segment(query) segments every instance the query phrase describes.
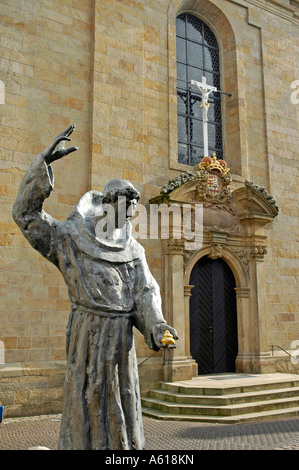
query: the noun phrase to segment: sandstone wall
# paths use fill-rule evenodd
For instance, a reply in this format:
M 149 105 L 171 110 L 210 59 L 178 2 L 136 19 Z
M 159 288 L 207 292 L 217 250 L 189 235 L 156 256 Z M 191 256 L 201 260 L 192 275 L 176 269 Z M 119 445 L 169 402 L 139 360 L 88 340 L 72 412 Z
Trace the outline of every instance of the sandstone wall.
M 289 349 L 292 341 L 299 339 L 298 286 L 295 281 L 298 274 L 298 121 L 299 105 L 291 102 L 291 83 L 299 78 L 298 61 L 298 2 L 285 0 L 232 0 L 66 0 L 59 2 L 52 0 L 0 0 L 0 70 L 5 89 L 5 103 L 0 105 L 0 184 L 1 206 L 0 220 L 1 270 L 0 340 L 4 342 L 6 367 L 15 363 L 23 371 L 23 364 L 50 363 L 62 364 L 65 358 L 65 327 L 69 312 L 69 302 L 65 285 L 59 272 L 35 252 L 21 234 L 11 217 L 12 206 L 22 177 L 36 154 L 58 133 L 74 121 L 77 127 L 72 139 L 79 151 L 54 164 L 55 189 L 44 208 L 58 219 L 64 220 L 85 191 L 92 188 L 100 191 L 109 179 L 119 177 L 129 179 L 142 193 L 142 203 L 147 205 L 150 198 L 159 194 L 159 188 L 172 177 L 189 168 L 176 162 L 176 111 L 175 14 L 186 11 L 199 15 L 214 31 L 219 42 L 223 90 L 232 93 L 232 98 L 223 97 L 224 149 L 225 157 L 238 182 L 248 178 L 265 187 L 275 198 L 280 208 L 279 216 L 265 230 L 268 240 L 268 253 L 264 260 L 265 282 L 262 291 L 268 324 L 267 341 Z M 153 274 L 163 290 L 161 248 L 156 241 L 142 239 Z M 136 334 L 137 351 L 140 358 L 151 354 L 140 335 Z M 148 384 L 151 359 L 141 373 L 141 385 Z M 161 376 L 162 356 L 153 365 L 156 382 Z

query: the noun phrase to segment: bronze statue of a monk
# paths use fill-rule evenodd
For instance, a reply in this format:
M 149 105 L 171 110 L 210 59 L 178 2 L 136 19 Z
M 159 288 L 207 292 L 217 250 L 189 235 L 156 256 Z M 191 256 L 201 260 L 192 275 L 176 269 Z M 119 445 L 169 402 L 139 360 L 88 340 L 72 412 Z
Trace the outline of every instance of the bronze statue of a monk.
M 74 128 L 74 124 L 56 137 L 48 147 L 36 157 L 23 179 L 13 210 L 13 217 L 30 244 L 59 269 L 64 278 L 72 305 L 66 333 L 66 345 L 67 359 L 59 450 L 118 450 L 145 449 L 136 354 L 134 345 L 133 325 L 144 335 L 146 343 L 151 349 L 158 350 L 165 346 L 161 341 L 164 332 L 168 329 L 177 340 L 177 331 L 166 323 L 162 313 L 159 286 L 149 271 L 143 248 L 132 236 L 129 219 L 139 198 L 139 192 L 126 180 L 114 180 L 106 184 L 103 194 L 94 190 L 86 193 L 65 222 L 57 220 L 43 210 L 43 204 L 53 189 L 54 179 L 51 163 L 75 151 L 77 147 L 65 148 L 64 142 L 69 140 Z

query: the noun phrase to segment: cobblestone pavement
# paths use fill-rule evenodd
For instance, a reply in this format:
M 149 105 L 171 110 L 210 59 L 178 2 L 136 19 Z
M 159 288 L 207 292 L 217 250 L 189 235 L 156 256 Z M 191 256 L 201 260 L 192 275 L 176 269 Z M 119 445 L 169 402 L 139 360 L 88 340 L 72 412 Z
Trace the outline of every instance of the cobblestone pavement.
M 299 450 L 299 419 L 283 419 L 283 420 L 230 425 L 222 424 L 192 423 L 184 421 L 171 421 L 157 420 L 147 417 L 143 417 L 147 449 L 152 450 L 274 450 Z M 60 415 L 50 415 L 26 418 L 6 419 L 0 424 L 0 450 L 26 450 L 30 447 L 39 446 L 44 446 L 52 450 L 57 449 L 57 445 L 60 425 Z

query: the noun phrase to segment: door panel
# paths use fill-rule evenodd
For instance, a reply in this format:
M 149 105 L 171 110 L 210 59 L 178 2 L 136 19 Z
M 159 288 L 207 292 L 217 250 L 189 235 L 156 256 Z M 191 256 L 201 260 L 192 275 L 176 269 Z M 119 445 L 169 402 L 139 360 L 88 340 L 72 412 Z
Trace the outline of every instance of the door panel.
M 206 374 L 210 373 L 213 367 L 213 334 L 212 330 L 213 326 L 212 305 L 212 285 L 211 281 L 212 271 L 211 263 L 203 262 L 195 265 L 191 273 L 190 284 L 196 286 L 191 290 L 190 307 L 190 340 L 191 354 L 198 364 L 198 370 L 199 374 Z
M 234 277 L 228 265 L 221 259 L 214 260 L 205 257 L 197 262 L 192 271 L 190 279 L 190 284 L 196 286 L 191 290 L 190 307 L 190 342 L 191 354 L 198 364 L 198 373 L 203 374 L 227 372 L 235 370 L 235 360 L 237 353 L 237 321 L 235 291 L 234 292 L 235 282 Z

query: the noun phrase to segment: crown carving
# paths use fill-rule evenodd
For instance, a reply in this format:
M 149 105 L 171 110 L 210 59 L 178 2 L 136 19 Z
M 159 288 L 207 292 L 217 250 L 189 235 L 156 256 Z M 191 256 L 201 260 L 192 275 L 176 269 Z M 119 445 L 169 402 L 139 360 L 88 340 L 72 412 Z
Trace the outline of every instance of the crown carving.
M 225 160 L 218 160 L 215 153 L 214 152 L 213 157 L 207 156 L 203 158 L 199 164 L 198 163 L 197 169 L 199 169 L 203 168 L 210 172 L 216 172 L 222 174 L 226 174 L 230 172 L 230 170 L 227 166 L 227 164 Z

